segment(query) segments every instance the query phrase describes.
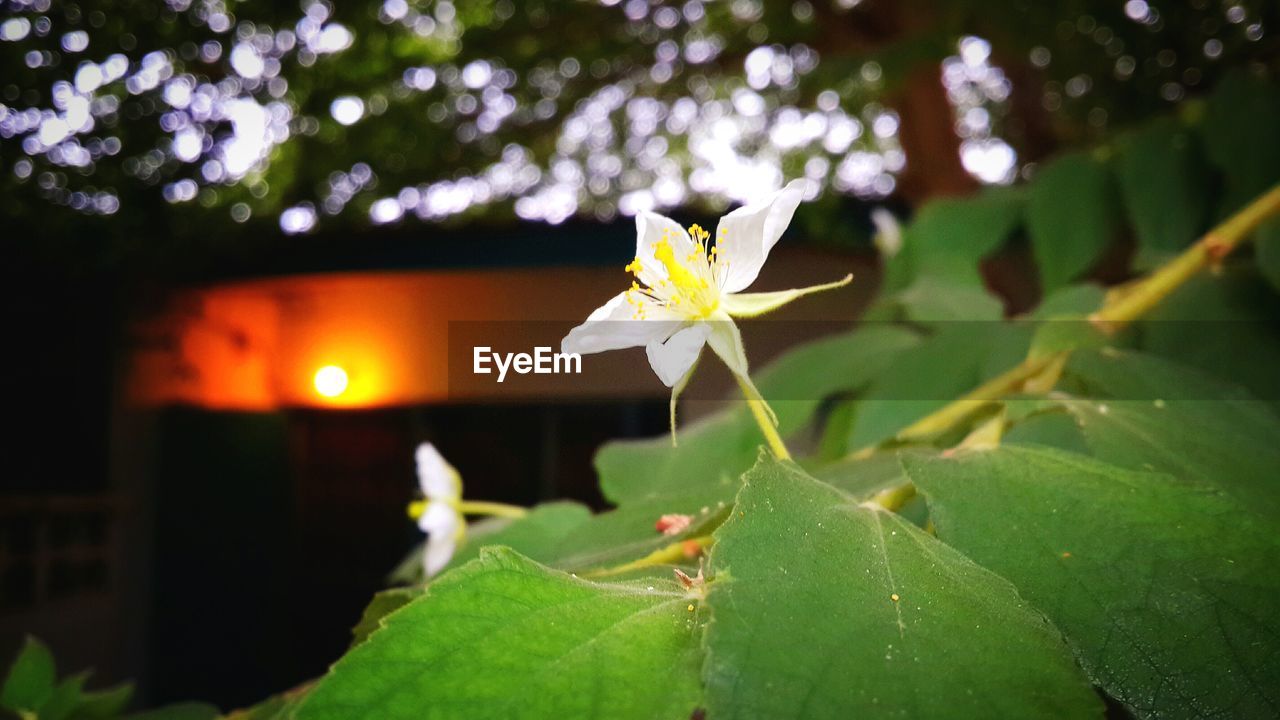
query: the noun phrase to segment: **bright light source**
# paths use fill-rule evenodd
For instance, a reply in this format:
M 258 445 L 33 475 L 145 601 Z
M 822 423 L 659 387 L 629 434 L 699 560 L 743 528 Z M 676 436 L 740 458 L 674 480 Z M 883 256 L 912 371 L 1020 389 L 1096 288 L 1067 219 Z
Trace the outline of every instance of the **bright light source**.
M 324 397 L 335 398 L 347 390 L 349 378 L 345 370 L 339 366 L 329 365 L 318 369 L 314 377 L 314 385 L 317 392 Z

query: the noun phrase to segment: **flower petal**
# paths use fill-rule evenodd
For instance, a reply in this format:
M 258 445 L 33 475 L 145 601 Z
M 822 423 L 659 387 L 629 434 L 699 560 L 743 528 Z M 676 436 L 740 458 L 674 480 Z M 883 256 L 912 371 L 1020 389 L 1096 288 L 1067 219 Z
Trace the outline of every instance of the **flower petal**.
M 448 463 L 431 443 L 420 443 L 415 454 L 419 484 L 424 496 L 429 500 L 441 500 L 456 499 L 461 496 L 461 485 L 459 473 Z
M 457 540 L 453 534 L 442 536 L 433 536 L 427 539 L 423 555 L 424 571 L 428 578 L 437 574 L 448 565 L 457 547 Z
M 626 292 L 619 294 L 591 313 L 585 322 L 571 330 L 562 341 L 561 351 L 567 353 L 587 354 L 631 347 L 644 346 L 653 341 L 662 341 L 671 336 L 683 322 L 679 317 L 662 305 L 639 293 L 632 294 L 643 306 L 645 319 L 636 319 L 636 307 L 628 303 Z
M 804 195 L 808 180 L 796 179 L 764 200 L 738 208 L 721 218 L 716 234 L 718 277 L 721 289 L 727 293 L 737 292 L 749 286 L 757 277 L 770 251 L 787 227 Z
M 454 506 L 448 502 L 438 501 L 436 502 L 428 502 L 423 514 L 418 519 L 419 528 L 430 536 L 453 535 L 461 528 L 464 520 Z
M 721 297 L 720 308 L 733 317 L 755 317 L 771 311 L 804 295 L 842 287 L 850 283 L 853 277 L 851 273 L 840 281 L 803 288 L 772 292 L 727 294 Z
M 696 361 L 707 339 L 710 329 L 706 323 L 696 323 L 673 334 L 665 342 L 653 341 L 649 342 L 646 347 L 648 357 L 654 371 L 667 387 L 672 387 L 685 376 Z
M 661 281 L 668 278 L 668 270 L 655 256 L 655 246 L 665 239 L 671 246 L 675 257 L 684 258 L 694 250 L 694 245 L 686 230 L 677 222 L 659 214 L 648 211 L 642 211 L 636 215 L 637 237 L 636 258 L 640 261 L 641 269 L 639 279 L 651 288 L 656 288 Z

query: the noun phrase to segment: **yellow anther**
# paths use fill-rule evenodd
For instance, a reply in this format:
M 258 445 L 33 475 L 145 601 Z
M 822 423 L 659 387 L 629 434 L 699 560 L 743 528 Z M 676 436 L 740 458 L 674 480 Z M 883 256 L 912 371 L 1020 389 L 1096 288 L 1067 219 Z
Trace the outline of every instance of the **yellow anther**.
M 407 513 L 410 518 L 416 520 L 422 516 L 426 512 L 427 502 L 424 500 L 417 500 L 410 502 L 407 508 Z
M 642 269 L 642 265 L 639 257 L 636 257 L 633 261 L 624 267 L 624 271 L 638 275 Z

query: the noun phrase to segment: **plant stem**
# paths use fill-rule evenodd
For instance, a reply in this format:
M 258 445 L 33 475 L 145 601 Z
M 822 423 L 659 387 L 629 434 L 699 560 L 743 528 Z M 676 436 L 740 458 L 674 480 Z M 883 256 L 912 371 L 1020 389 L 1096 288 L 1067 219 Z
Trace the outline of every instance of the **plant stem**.
M 1060 353 L 1027 358 L 1020 364 L 970 391 L 960 398 L 913 423 L 898 433 L 896 439 L 900 441 L 919 440 L 945 431 L 978 410 L 1006 395 L 1019 389 L 1024 383 L 1052 365 Z
M 1143 315 L 1202 269 L 1220 261 L 1249 237 L 1259 224 L 1280 211 L 1280 185 L 1277 185 L 1210 231 L 1192 246 L 1115 300 L 1106 302 L 1102 308 L 1090 316 L 1089 320 L 1106 333 L 1112 334 Z
M 516 519 L 524 517 L 528 514 L 528 509 L 524 507 L 494 502 L 461 500 L 457 503 L 456 508 L 461 514 L 503 517 Z
M 713 537 L 709 534 L 675 542 L 658 549 L 643 557 L 630 562 L 615 566 L 597 569 L 581 573 L 582 577 L 605 577 L 654 566 L 678 564 L 682 560 L 687 560 L 691 558 L 690 551 L 696 547 L 697 553 L 701 553 L 713 543 Z
M 755 397 L 751 390 L 743 380 L 735 375 L 753 416 L 775 457 L 781 460 L 790 460 L 791 456 L 775 427 L 763 399 Z

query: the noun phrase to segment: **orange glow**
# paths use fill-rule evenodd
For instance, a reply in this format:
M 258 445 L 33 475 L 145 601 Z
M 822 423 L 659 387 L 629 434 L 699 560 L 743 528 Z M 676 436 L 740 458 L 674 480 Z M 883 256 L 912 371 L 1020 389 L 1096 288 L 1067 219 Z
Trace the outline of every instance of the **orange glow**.
M 514 402 L 545 399 L 666 398 L 669 392 L 649 371 L 644 351 L 591 355 L 585 375 L 530 375 L 498 385 L 491 375 L 474 375 L 450 364 L 469 363 L 468 345 L 475 342 L 527 351 L 538 345 L 557 346 L 564 333 L 620 289 L 621 267 L 565 268 L 349 273 L 268 278 L 188 290 L 175 295 L 162 310 L 134 327 L 137 342 L 131 354 L 128 397 L 139 406 L 182 404 L 213 409 L 263 411 L 285 407 L 366 408 L 448 402 Z M 856 309 L 841 293 L 831 293 L 801 307 L 818 318 L 852 317 Z M 777 280 L 777 285 L 795 287 L 820 271 L 805 265 L 792 281 Z M 767 346 L 757 336 L 751 350 L 767 358 Z M 819 257 L 813 264 L 827 270 L 831 261 Z M 344 388 L 336 371 L 346 374 Z
M 327 365 L 316 371 L 313 382 L 316 390 L 321 396 L 328 398 L 335 398 L 341 395 L 347 390 L 349 382 L 348 375 L 344 369 L 335 365 Z

